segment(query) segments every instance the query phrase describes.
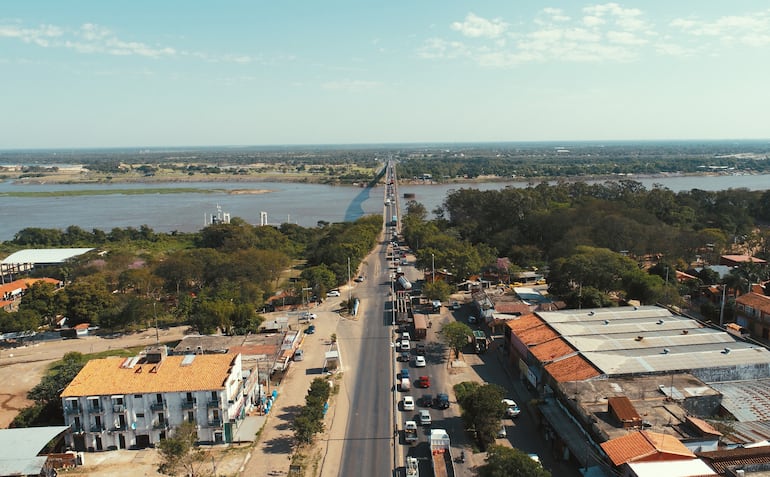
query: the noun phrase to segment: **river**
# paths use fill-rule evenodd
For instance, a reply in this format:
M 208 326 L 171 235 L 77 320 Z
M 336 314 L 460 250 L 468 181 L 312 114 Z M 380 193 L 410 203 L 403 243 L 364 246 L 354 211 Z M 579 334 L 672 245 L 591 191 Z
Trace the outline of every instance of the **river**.
M 159 232 L 192 232 L 203 228 L 205 217 L 216 213 L 218 205 L 233 217 L 239 217 L 252 224 L 259 224 L 261 211 L 267 212 L 268 224 L 295 223 L 304 226 L 315 226 L 320 221 L 334 222 L 354 220 L 362 215 L 382 212 L 384 191 L 380 186 L 372 189 L 344 186 L 296 183 L 252 182 L 226 182 L 147 184 L 45 184 L 23 185 L 7 181 L 0 183 L 0 194 L 12 192 L 95 190 L 194 188 L 199 191 L 165 194 L 117 194 L 41 197 L 0 196 L 0 241 L 10 240 L 21 229 L 31 227 L 63 229 L 70 225 L 76 225 L 86 230 L 99 229 L 108 231 L 116 227 L 139 227 L 145 224 Z M 643 178 L 628 177 L 650 188 L 657 183 L 676 192 L 695 188 L 705 190 L 720 190 L 742 187 L 753 190 L 770 189 L 770 175 L 724 175 L 720 176 L 678 176 Z M 442 203 L 448 191 L 461 188 L 474 188 L 482 190 L 499 189 L 507 186 L 526 187 L 526 182 L 492 182 L 473 184 L 405 185 L 399 186 L 399 192 L 415 194 L 415 199 L 431 211 Z M 234 194 L 234 190 L 265 190 L 270 192 L 258 194 Z

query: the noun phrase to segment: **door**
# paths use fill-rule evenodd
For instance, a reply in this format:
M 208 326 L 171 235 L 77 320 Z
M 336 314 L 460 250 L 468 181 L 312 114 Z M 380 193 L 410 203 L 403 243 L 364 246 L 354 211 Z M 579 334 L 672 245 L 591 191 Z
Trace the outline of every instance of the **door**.
M 124 434 L 119 434 L 118 439 L 118 448 L 121 449 L 125 449 L 126 447 L 126 443 Z
M 102 451 L 103 449 L 102 439 L 99 435 L 95 437 L 96 451 Z

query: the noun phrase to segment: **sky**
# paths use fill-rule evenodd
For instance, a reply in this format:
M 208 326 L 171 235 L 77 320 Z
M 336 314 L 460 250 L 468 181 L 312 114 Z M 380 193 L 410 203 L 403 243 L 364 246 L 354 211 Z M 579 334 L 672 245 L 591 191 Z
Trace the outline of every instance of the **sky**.
M 766 1 L 711 2 L 683 0 L 594 3 L 571 0 L 472 1 L 432 0 L 373 2 L 336 0 L 116 1 L 5 0 L 0 11 L 0 149 L 262 145 L 707 139 L 770 139 L 770 4 Z

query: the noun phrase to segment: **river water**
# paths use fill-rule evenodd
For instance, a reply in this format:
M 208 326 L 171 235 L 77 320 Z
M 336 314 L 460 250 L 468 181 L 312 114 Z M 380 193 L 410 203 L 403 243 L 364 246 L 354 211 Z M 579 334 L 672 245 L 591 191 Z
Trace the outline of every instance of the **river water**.
M 22 185 L 3 181 L 0 185 L 0 241 L 10 240 L 21 229 L 31 227 L 63 229 L 70 225 L 76 225 L 86 230 L 99 229 L 108 231 L 116 227 L 139 227 L 144 224 L 159 232 L 181 231 L 188 232 L 196 231 L 204 226 L 205 217 L 216 213 L 218 205 L 233 217 L 239 217 L 252 224 L 259 224 L 261 210 L 268 214 L 268 223 L 274 225 L 289 222 L 305 226 L 315 226 L 320 221 L 334 222 L 354 220 L 362 215 L 382 212 L 384 192 L 382 186 L 370 189 L 347 186 L 336 186 L 312 184 L 260 182 L 220 182 L 152 184 L 46 184 Z M 648 188 L 659 184 L 676 192 L 695 188 L 705 190 L 720 190 L 742 187 L 754 190 L 770 189 L 770 175 L 725 176 L 677 176 L 646 178 L 629 178 L 642 183 Z M 507 186 L 526 187 L 526 182 L 495 182 L 472 184 L 407 185 L 399 186 L 399 194 L 410 193 L 431 212 L 442 203 L 448 191 L 461 188 L 473 188 L 483 190 L 500 189 Z M 195 188 L 200 191 L 166 194 L 113 194 L 82 196 L 38 197 L 8 197 L 1 194 L 16 191 L 54 191 L 128 189 L 150 189 L 155 188 Z M 232 190 L 270 190 L 262 194 L 233 194 Z

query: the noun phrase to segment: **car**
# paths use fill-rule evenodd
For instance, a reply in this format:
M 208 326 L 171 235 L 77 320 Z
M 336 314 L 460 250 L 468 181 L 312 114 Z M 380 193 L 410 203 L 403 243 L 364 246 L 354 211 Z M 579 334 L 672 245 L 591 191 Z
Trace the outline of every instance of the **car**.
M 415 402 L 413 397 L 411 396 L 404 396 L 402 402 L 402 406 L 404 411 L 413 411 L 415 408 Z
M 423 388 L 429 388 L 430 386 L 430 378 L 427 376 L 420 376 L 417 382 L 417 386 Z
M 359 275 L 354 281 L 360 283 L 364 281 L 364 277 L 363 275 Z
M 328 292 L 327 292 L 326 296 L 329 297 L 340 297 L 341 295 L 339 291 L 340 290 L 332 290 Z
M 432 407 L 433 403 L 433 396 L 430 394 L 423 394 L 419 402 L 419 405 L 423 407 Z
M 426 345 L 423 343 L 417 343 L 416 348 L 416 354 L 419 356 L 424 356 L 426 353 Z
M 425 367 L 426 365 L 426 361 L 424 356 L 421 356 L 419 355 L 415 357 L 415 367 Z
M 410 378 L 408 369 L 404 368 L 399 371 L 399 379 L 404 379 L 404 378 L 408 379 Z
M 401 352 L 402 351 L 410 351 L 411 349 L 410 341 L 406 340 L 401 340 L 400 345 Z
M 546 285 L 547 283 L 546 279 L 542 278 L 543 279 L 539 279 L 534 283 L 537 285 Z
M 401 261 L 401 265 L 408 265 L 408 260 L 405 258 L 404 257 Z
M 503 438 L 507 437 L 507 432 L 505 426 L 503 425 L 498 431 L 496 435 L 497 438 Z
M 444 393 L 439 393 L 433 401 L 433 407 L 437 409 L 447 409 L 450 405 L 449 398 L 448 394 Z
M 304 312 L 300 314 L 300 319 L 305 320 L 313 320 L 317 318 L 317 315 L 314 313 L 308 312 Z
M 470 315 L 468 318 L 468 323 L 474 324 L 477 323 L 477 317 L 473 315 Z
M 403 362 L 409 362 L 410 360 L 410 353 L 407 351 L 402 351 L 397 358 L 398 361 Z
M 454 310 L 458 310 L 460 309 L 460 305 L 458 301 L 453 301 L 451 307 Z
M 401 334 L 401 338 L 402 342 L 404 340 L 408 341 L 412 339 L 411 338 L 409 331 L 402 331 Z
M 311 325 L 305 330 L 305 334 L 314 334 L 316 329 L 315 325 Z
M 419 411 L 418 417 L 421 425 L 429 425 L 432 423 L 432 419 L 429 411 L 424 409 Z
M 502 402 L 506 407 L 505 414 L 508 417 L 512 418 L 517 417 L 520 413 L 520 408 L 514 400 L 508 399 L 503 399 Z

